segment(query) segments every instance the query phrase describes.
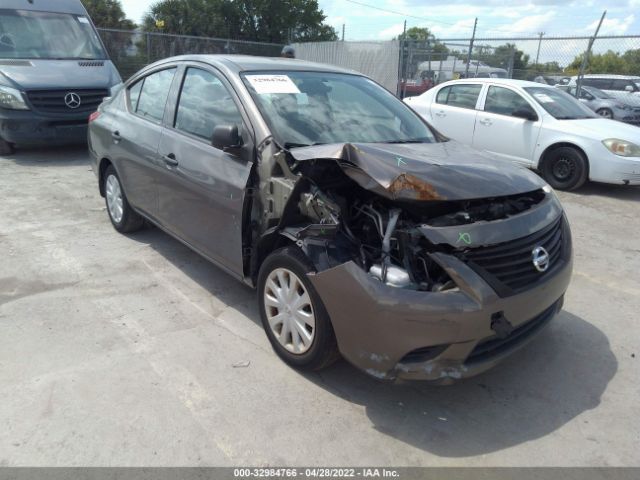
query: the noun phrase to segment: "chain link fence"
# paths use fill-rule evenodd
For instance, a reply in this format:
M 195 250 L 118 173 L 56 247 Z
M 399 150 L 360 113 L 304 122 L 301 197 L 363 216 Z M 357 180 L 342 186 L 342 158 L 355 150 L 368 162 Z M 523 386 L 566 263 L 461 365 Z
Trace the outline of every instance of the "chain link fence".
M 437 84 L 451 79 L 480 77 L 511 78 L 554 84 L 568 83 L 571 78 L 580 74 L 614 74 L 640 77 L 640 36 L 551 37 L 541 35 L 536 37 L 502 38 L 466 38 L 415 40 L 314 42 L 294 44 L 297 58 L 356 70 L 372 78 L 392 92 L 402 97 L 420 94 Z M 283 45 L 236 40 L 109 29 L 98 29 L 110 56 L 125 79 L 146 65 L 162 58 L 185 54 L 241 54 L 276 57 L 280 55 Z M 588 58 L 582 73 L 583 59 L 586 54 Z
M 123 79 L 126 79 L 143 67 L 158 60 L 176 55 L 193 54 L 241 54 L 263 56 L 279 56 L 283 47 L 281 44 L 276 44 L 214 38 L 131 31 L 108 29 L 98 29 L 100 35 L 112 60 L 118 69 Z

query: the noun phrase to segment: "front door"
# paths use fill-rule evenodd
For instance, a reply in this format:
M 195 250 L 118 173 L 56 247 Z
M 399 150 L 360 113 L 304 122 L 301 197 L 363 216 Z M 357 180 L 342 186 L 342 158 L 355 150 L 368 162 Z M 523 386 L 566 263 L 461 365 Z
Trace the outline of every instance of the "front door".
M 212 71 L 196 67 L 189 66 L 185 69 L 174 117 L 163 130 L 158 154 L 165 163 L 158 190 L 160 221 L 168 229 L 191 246 L 238 276 L 242 275 L 242 218 L 246 187 L 252 165 L 251 157 L 252 141 L 235 100 L 223 79 Z M 211 141 L 214 126 L 237 125 L 245 144 L 240 151 L 232 154 L 213 147 Z
M 489 86 L 484 104 L 484 110 L 478 112 L 475 131 L 473 138 L 473 146 L 491 153 L 508 160 L 527 165 L 531 165 L 533 161 L 532 157 L 541 127 L 541 120 L 529 102 L 514 90 L 499 86 Z M 525 110 L 536 114 L 537 120 L 529 120 L 514 116 L 512 113 Z

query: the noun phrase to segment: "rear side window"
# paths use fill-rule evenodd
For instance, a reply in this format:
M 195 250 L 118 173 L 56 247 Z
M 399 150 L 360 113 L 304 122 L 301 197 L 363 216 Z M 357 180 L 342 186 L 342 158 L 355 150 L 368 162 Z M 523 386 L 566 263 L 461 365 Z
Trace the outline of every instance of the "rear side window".
M 589 86 L 605 90 L 610 90 L 612 85 L 612 80 L 605 78 L 584 78 L 582 84 L 582 85 Z
M 438 98 L 437 103 L 445 103 L 448 105 L 462 108 L 475 109 L 478 98 L 482 89 L 482 85 L 453 85 L 447 88 L 449 89 L 446 101 L 440 102 Z M 438 94 L 439 98 L 442 91 Z
M 129 98 L 131 111 L 135 112 L 138 105 L 138 101 L 143 83 L 143 79 L 129 88 Z
M 516 92 L 506 88 L 501 87 L 491 86 L 489 89 L 486 97 L 484 111 L 504 115 L 512 115 L 513 112 L 519 110 L 533 110 L 529 102 Z
M 436 97 L 436 103 L 442 104 L 446 104 L 449 93 L 451 87 L 446 87 L 441 89 L 438 93 Z
M 176 129 L 210 140 L 215 126 L 228 125 L 237 125 L 241 131 L 242 121 L 241 115 L 228 90 L 216 76 L 209 72 L 195 68 L 187 68 L 179 100 L 175 122 Z
M 129 91 L 132 108 L 134 108 L 133 100 L 135 95 L 137 95 L 137 104 L 133 111 L 139 115 L 158 122 L 162 121 L 165 107 L 169 92 L 176 68 L 172 68 L 153 73 L 145 78 L 141 83 L 141 91 L 138 93 L 132 91 L 138 84 L 134 85 Z
M 620 91 L 624 91 L 627 87 L 631 87 L 635 92 L 636 88 L 634 84 L 634 83 L 629 80 L 617 79 L 613 80 L 611 89 L 614 90 Z

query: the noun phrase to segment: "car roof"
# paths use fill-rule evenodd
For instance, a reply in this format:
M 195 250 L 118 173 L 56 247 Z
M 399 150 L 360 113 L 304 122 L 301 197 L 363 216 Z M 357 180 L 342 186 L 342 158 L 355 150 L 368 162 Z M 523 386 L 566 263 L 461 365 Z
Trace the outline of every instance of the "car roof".
M 64 13 L 82 15 L 88 14 L 80 0 L 38 0 L 32 2 L 28 0 L 2 0 L 2 4 L 1 8 L 12 10 L 22 10 L 37 11 L 59 13 Z
M 636 80 L 640 79 L 640 76 L 625 75 L 615 74 L 586 74 L 582 77 L 585 78 L 602 78 L 619 79 Z M 573 76 L 572 79 L 577 79 L 577 76 Z
M 167 58 L 148 66 L 148 69 L 160 64 L 179 61 L 192 61 L 205 63 L 215 67 L 222 67 L 235 73 L 251 71 L 311 71 L 333 73 L 344 73 L 362 75 L 361 73 L 351 70 L 324 64 L 294 59 L 279 57 L 263 57 L 247 55 L 199 54 L 201 55 L 184 55 Z
M 449 81 L 440 85 L 453 85 L 461 83 L 470 84 L 468 83 L 484 84 L 489 83 L 499 85 L 513 86 L 522 88 L 527 87 L 534 87 L 553 88 L 553 86 L 530 81 L 513 79 L 491 78 L 471 78 L 467 79 L 458 79 Z

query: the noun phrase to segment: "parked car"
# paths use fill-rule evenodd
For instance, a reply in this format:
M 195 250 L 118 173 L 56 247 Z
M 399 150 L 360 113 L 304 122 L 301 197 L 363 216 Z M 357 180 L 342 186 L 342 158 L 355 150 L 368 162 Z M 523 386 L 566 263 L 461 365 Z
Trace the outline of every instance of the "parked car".
M 626 103 L 635 106 L 640 106 L 640 77 L 636 76 L 615 75 L 595 74 L 583 75 L 582 86 L 585 86 L 597 88 Z M 578 76 L 573 76 L 568 85 L 576 85 Z
M 118 232 L 132 232 L 142 227 L 146 218 L 257 291 L 262 324 L 277 355 L 296 368 L 319 369 L 333 361 L 339 353 L 361 370 L 381 379 L 409 378 L 448 382 L 484 371 L 530 340 L 560 310 L 572 270 L 571 234 L 561 206 L 551 188 L 534 173 L 444 138 L 392 94 L 361 74 L 320 64 L 258 57 L 193 55 L 162 60 L 138 72 L 92 116 L 89 131 L 90 154 L 110 220 Z
M 615 98 L 603 91 L 593 87 L 583 86 L 580 90 L 580 95 L 579 100 L 599 115 L 605 118 L 616 120 L 636 125 L 640 125 L 640 107 L 636 107 L 623 103 L 622 100 Z M 556 86 L 576 98 L 577 86 Z
M 571 78 L 567 76 L 557 75 L 539 75 L 534 78 L 533 82 L 539 83 L 556 86 L 557 85 L 565 85 L 569 84 Z
M 557 88 L 532 82 L 506 79 L 460 80 L 439 85 L 420 96 L 404 100 L 444 135 L 492 154 L 539 171 L 544 179 L 554 188 L 571 190 L 578 188 L 588 180 L 618 184 L 640 184 L 640 128 L 600 117 L 573 97 Z
M 10 154 L 16 144 L 32 145 L 37 144 L 47 145 L 80 142 L 86 142 L 88 117 L 110 93 L 111 88 L 121 82 L 118 72 L 108 57 L 104 47 L 87 13 L 80 0 L 3 0 L 0 10 L 0 154 Z

